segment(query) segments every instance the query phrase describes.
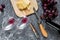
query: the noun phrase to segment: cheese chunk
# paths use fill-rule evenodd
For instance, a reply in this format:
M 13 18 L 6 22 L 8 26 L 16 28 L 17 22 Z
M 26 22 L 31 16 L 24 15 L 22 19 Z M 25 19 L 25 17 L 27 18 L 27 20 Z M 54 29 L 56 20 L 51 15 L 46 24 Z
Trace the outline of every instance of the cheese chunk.
M 25 9 L 29 6 L 30 2 L 29 0 L 18 0 L 17 3 L 17 5 L 18 9 L 22 9 L 21 10 Z

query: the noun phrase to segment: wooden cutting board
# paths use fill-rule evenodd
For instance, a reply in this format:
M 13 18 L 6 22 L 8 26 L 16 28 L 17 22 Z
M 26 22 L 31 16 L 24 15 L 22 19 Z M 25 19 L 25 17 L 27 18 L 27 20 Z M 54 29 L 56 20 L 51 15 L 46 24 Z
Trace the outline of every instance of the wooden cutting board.
M 30 0 L 31 3 L 30 4 L 29 8 L 25 10 L 22 11 L 18 9 L 17 4 L 16 6 L 16 1 L 18 0 L 10 0 L 14 10 L 16 15 L 19 17 L 27 16 L 34 13 L 33 6 L 36 10 L 37 12 L 38 8 L 38 5 L 36 0 Z M 29 9 L 29 10 L 28 11 L 28 9 Z

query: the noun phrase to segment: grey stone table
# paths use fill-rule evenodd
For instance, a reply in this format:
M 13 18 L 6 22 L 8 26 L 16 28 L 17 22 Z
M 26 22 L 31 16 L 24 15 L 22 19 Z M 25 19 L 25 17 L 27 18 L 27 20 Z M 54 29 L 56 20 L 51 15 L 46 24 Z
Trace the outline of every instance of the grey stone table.
M 12 6 L 10 2 L 10 0 L 0 0 L 0 4 L 5 4 L 6 6 L 6 8 L 4 10 L 4 14 L 2 13 L 0 13 L 0 36 L 0 40 L 37 40 L 34 34 L 28 24 L 27 26 L 28 27 L 24 29 L 20 35 L 20 30 L 13 29 L 11 30 L 3 32 L 4 31 L 1 30 L 3 19 L 6 18 L 2 16 L 6 14 L 6 17 L 8 17 L 8 15 L 14 17 L 15 19 L 19 19 L 17 18 L 22 19 L 16 16 Z M 40 36 L 40 40 L 60 40 L 60 35 L 56 30 L 45 23 L 43 21 L 44 26 L 48 33 L 48 38 L 44 38 L 39 30 L 37 23 L 37 19 L 36 19 L 35 15 L 32 15 L 27 18 L 34 18 L 34 21 L 32 22 L 35 27 L 37 30 Z M 59 25 L 60 23 L 60 0 L 55 0 L 59 3 L 56 5 L 58 9 L 59 15 L 55 20 L 54 18 L 54 22 L 58 23 Z M 43 11 L 41 5 L 41 1 L 39 0 L 37 0 L 40 8 L 39 9 L 37 13 L 40 15 L 44 12 Z M 2 31 L 3 33 L 1 34 Z M 31 21 L 30 19 L 29 21 Z M 10 34 L 10 38 L 9 36 Z M 16 26 L 16 25 L 15 24 L 15 26 Z

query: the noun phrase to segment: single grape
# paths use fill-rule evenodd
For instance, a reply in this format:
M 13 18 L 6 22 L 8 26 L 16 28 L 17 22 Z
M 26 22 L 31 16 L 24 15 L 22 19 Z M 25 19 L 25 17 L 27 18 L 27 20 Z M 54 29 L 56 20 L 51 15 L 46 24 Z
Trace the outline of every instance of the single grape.
M 41 19 L 45 19 L 45 18 L 42 14 L 40 17 Z
M 52 19 L 53 18 L 53 14 L 49 14 L 48 17 L 48 18 Z
M 52 10 L 52 13 L 56 12 L 54 11 L 56 10 Z
M 44 6 L 45 7 L 48 5 L 45 3 Z
M 59 16 L 58 15 L 58 13 L 55 13 L 55 17 Z
M 15 21 L 15 19 L 13 18 L 9 19 L 8 22 L 9 24 L 13 24 Z
M 4 10 L 3 9 L 3 8 L 0 4 L 0 11 Z
M 26 23 L 28 20 L 28 18 L 23 18 L 22 21 L 22 23 Z
M 48 10 L 45 11 L 48 12 Z
M 47 0 L 48 3 L 52 2 L 50 1 L 52 0 Z
M 51 10 L 48 10 L 48 13 L 51 13 Z
M 48 7 L 44 7 L 44 10 L 48 9 L 46 8 Z
M 55 9 L 51 10 L 53 14 L 58 13 L 57 9 L 53 8 Z
M 46 17 L 47 17 L 48 14 L 47 13 L 43 13 L 43 16 Z
M 54 14 L 49 14 L 49 17 L 52 17 L 53 15 Z
M 4 8 L 5 8 L 5 5 L 3 4 L 0 5 Z

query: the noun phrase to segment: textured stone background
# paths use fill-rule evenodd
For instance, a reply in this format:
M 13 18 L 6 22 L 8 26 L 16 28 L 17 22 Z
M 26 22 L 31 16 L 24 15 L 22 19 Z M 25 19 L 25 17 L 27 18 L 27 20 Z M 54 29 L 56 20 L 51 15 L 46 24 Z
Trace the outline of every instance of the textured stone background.
M 0 4 L 2 4 L 2 3 L 6 5 L 6 8 L 4 10 L 4 14 L 2 13 L 0 13 L 0 40 L 37 40 L 34 34 L 28 24 L 27 26 L 22 32 L 22 34 L 20 30 L 13 29 L 9 31 L 5 31 L 5 32 L 1 30 L 2 24 L 3 19 L 5 19 L 4 15 L 6 14 L 6 17 L 8 17 L 8 15 L 14 17 L 15 19 L 19 19 L 15 14 L 11 4 L 10 1 L 11 0 L 0 0 Z M 55 29 L 44 23 L 43 23 L 46 30 L 47 30 L 48 34 L 48 38 L 44 38 L 39 30 L 39 28 L 37 24 L 37 20 L 35 16 L 36 15 L 32 15 L 27 18 L 34 18 L 34 21 L 32 22 L 35 27 L 39 33 L 40 37 L 40 39 L 38 40 L 60 40 L 60 35 L 59 34 Z M 59 16 L 54 20 L 53 21 L 59 24 L 60 24 L 60 0 L 55 0 L 59 3 L 55 6 L 57 6 L 59 14 Z M 40 16 L 43 12 L 42 8 L 40 4 L 41 4 L 41 1 L 39 0 L 37 0 L 40 8 L 39 9 L 37 13 L 38 13 Z M 31 21 L 30 19 L 29 21 Z M 20 17 L 20 19 L 21 19 L 21 18 Z M 16 25 L 15 26 L 16 28 Z M 3 33 L 2 34 L 2 32 L 3 32 Z

